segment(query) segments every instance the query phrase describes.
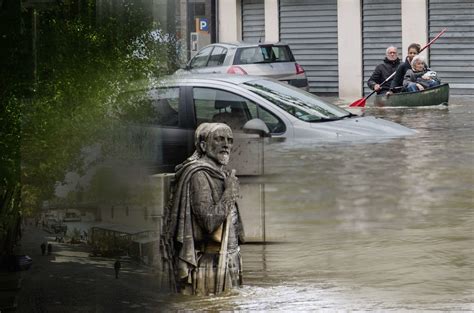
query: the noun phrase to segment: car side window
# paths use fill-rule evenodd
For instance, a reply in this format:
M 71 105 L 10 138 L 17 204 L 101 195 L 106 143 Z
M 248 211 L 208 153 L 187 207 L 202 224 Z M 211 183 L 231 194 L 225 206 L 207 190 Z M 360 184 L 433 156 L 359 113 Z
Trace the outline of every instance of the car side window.
M 121 118 L 126 121 L 134 123 L 149 125 L 173 127 L 179 127 L 179 87 L 173 87 L 171 88 L 161 88 L 143 91 L 127 93 L 119 97 L 119 103 L 122 109 Z
M 267 110 L 258 105 L 251 103 L 255 105 L 249 105 L 249 109 L 251 116 L 252 120 L 254 118 L 258 118 L 262 120 L 267 126 L 272 134 L 278 134 L 283 133 L 286 131 L 286 127 L 284 123 L 276 116 Z
M 208 61 L 209 56 L 211 52 L 214 47 L 212 46 L 208 47 L 207 47 L 199 51 L 192 59 L 190 65 L 191 68 L 198 68 L 205 67 Z
M 278 117 L 266 110 L 260 107 L 254 102 L 243 97 L 230 92 L 212 88 L 205 88 L 195 87 L 193 90 L 193 96 L 196 115 L 196 122 L 197 126 L 205 122 L 213 122 L 224 123 L 230 126 L 233 131 L 241 131 L 245 123 L 249 120 L 255 118 L 260 118 L 266 123 L 272 133 L 281 133 L 285 131 L 285 125 Z
M 209 67 L 214 66 L 218 66 L 222 65 L 226 56 L 227 49 L 224 48 L 219 46 L 215 46 L 213 51 L 212 52 L 207 65 Z
M 288 46 L 273 46 L 272 49 L 273 57 L 275 60 L 276 61 L 293 61 L 291 55 L 290 50 Z

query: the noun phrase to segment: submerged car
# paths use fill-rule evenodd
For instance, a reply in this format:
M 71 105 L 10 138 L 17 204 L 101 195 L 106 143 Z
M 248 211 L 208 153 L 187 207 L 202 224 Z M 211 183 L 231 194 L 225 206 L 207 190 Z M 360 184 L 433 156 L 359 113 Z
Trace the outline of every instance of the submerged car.
M 177 72 L 184 73 L 188 72 L 192 73 L 209 74 L 221 73 L 247 75 L 256 75 L 275 79 L 303 89 L 308 90 L 308 81 L 303 67 L 297 63 L 288 45 L 280 43 L 253 43 L 240 43 L 231 44 L 229 43 L 218 43 L 209 45 L 203 48 L 189 61 L 184 69 Z
M 141 149 L 159 146 L 154 153 L 159 153 L 159 163 L 169 170 L 189 156 L 194 150 L 194 131 L 199 124 L 206 122 L 221 122 L 229 125 L 235 133 L 257 133 L 263 136 L 269 136 L 286 141 L 309 140 L 355 140 L 372 137 L 394 137 L 414 134 L 415 131 L 393 122 L 374 117 L 359 117 L 341 108 L 331 104 L 312 94 L 275 80 L 259 77 L 235 75 L 187 75 L 183 76 L 173 76 L 163 80 L 153 86 L 124 93 L 119 100 L 131 104 L 134 110 L 124 113 L 123 118 L 134 124 L 145 125 L 147 130 L 139 134 L 134 132 L 132 140 L 140 143 Z

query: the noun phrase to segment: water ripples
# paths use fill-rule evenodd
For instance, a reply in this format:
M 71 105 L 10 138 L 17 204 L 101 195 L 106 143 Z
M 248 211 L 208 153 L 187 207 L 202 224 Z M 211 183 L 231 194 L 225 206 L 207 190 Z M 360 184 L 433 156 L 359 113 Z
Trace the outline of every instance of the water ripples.
M 263 245 L 246 245 L 242 247 L 245 286 L 228 296 L 212 298 L 178 298 L 174 307 L 190 310 L 294 311 L 347 310 L 368 311 L 437 310 L 441 311 L 474 310 L 474 194 L 474 131 L 472 99 L 461 99 L 457 105 L 438 109 L 372 109 L 369 113 L 395 121 L 418 130 L 418 134 L 406 138 L 360 143 L 337 142 L 290 145 L 270 145 L 265 152 L 267 179 L 265 183 L 266 219 L 267 239 L 282 243 Z

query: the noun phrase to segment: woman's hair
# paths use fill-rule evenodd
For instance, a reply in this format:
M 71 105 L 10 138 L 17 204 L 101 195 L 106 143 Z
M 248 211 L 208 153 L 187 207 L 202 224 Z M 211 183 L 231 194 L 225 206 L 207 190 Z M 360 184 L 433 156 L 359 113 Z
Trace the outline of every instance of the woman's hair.
M 416 53 L 420 53 L 421 48 L 420 44 L 414 43 L 413 43 L 409 45 L 407 51 L 409 51 L 410 49 L 414 49 L 418 52 Z
M 421 62 L 426 65 L 425 59 L 424 57 L 420 55 L 417 55 L 412 59 L 411 64 L 412 68 L 414 68 L 415 63 Z

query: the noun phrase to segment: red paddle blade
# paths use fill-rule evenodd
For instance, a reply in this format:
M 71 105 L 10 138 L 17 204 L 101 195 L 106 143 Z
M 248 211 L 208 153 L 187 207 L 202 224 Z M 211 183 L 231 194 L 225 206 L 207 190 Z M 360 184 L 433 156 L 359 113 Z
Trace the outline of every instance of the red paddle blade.
M 357 100 L 348 106 L 351 107 L 365 107 L 366 103 L 366 98 L 362 98 L 358 100 Z

